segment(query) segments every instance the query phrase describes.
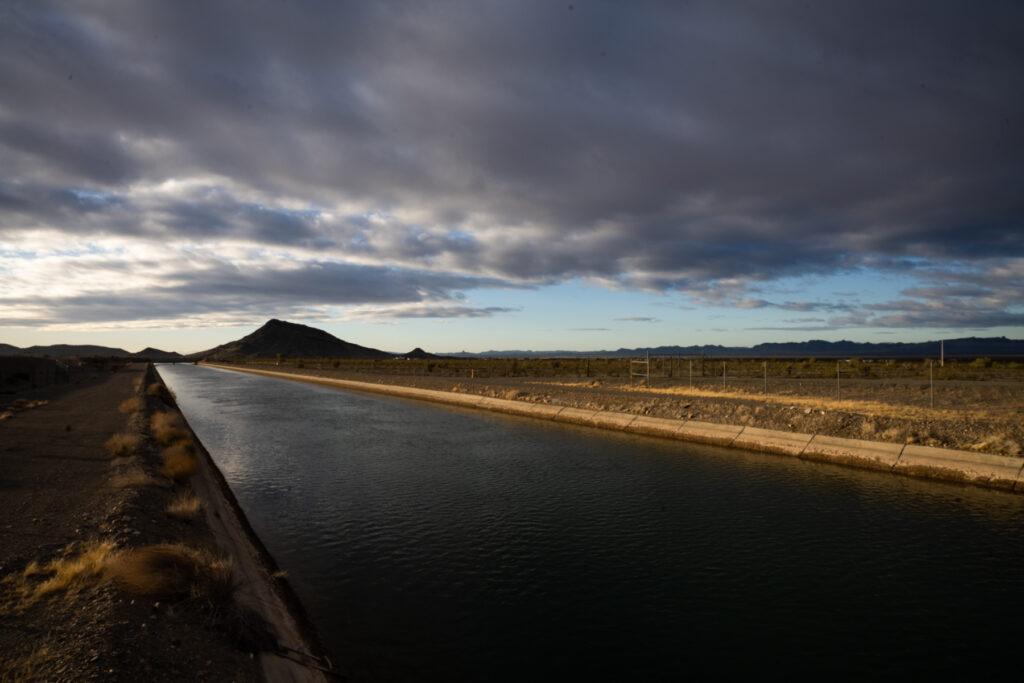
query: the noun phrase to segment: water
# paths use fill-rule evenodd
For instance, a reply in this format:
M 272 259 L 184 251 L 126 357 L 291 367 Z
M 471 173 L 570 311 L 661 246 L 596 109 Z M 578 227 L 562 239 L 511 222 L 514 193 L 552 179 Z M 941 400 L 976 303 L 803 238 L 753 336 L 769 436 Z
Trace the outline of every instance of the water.
M 902 675 L 976 676 L 1001 662 L 1013 666 L 1021 637 L 1024 497 L 781 458 L 576 428 L 186 365 L 159 367 L 188 419 L 217 462 L 252 524 L 292 581 L 328 646 L 358 680 L 676 679 L 697 676 L 774 676 L 810 673 L 843 678 Z

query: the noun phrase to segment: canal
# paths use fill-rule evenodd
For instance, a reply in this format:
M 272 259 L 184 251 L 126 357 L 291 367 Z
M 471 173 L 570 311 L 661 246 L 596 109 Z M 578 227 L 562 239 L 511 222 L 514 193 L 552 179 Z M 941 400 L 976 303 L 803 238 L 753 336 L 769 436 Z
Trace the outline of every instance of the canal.
M 608 678 L 659 680 L 699 677 L 820 675 L 847 678 L 905 675 L 974 676 L 1001 662 L 1013 667 L 1023 624 L 1024 497 L 774 456 L 590 430 L 189 365 L 161 365 L 158 369 L 226 478 L 255 530 L 290 578 L 327 645 L 354 680 L 512 680 Z

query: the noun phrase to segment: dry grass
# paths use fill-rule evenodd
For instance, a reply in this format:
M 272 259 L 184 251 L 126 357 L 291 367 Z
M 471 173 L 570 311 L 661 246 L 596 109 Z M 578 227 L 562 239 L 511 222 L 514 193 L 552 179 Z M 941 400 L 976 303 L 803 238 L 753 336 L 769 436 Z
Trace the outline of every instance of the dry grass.
M 192 521 L 198 517 L 202 509 L 202 503 L 192 492 L 182 492 L 167 506 L 166 513 L 170 516 L 185 521 Z
M 935 409 L 913 406 L 891 404 L 877 401 L 841 400 L 815 397 L 783 396 L 746 391 L 739 389 L 717 390 L 689 387 L 649 387 L 630 385 L 624 385 L 616 389 L 626 392 L 697 398 L 757 400 L 762 403 L 858 413 L 863 415 L 904 419 L 953 419 L 971 416 L 982 418 L 987 417 L 988 413 L 981 411 Z M 590 383 L 533 381 L 528 384 L 559 386 L 564 387 L 589 387 Z
M 161 411 L 153 414 L 150 419 L 150 430 L 156 440 L 163 446 L 168 446 L 176 441 L 189 438 L 190 435 L 182 423 L 180 418 L 177 413 L 168 411 Z
M 116 552 L 114 543 L 107 541 L 94 541 L 83 545 L 77 553 L 68 553 L 61 557 L 43 564 L 33 561 L 20 574 L 6 579 L 13 584 L 15 591 L 19 598 L 19 607 L 30 606 L 39 600 L 55 593 L 61 592 L 67 595 L 73 595 L 83 589 L 100 583 L 103 579 L 107 564 Z
M 999 434 L 991 434 L 984 438 L 980 441 L 970 446 L 971 450 L 994 452 L 1014 457 L 1020 456 L 1022 451 L 1021 444 L 1006 434 Z
M 80 591 L 110 581 L 128 593 L 164 599 L 189 599 L 200 600 L 216 605 L 223 605 L 231 600 L 237 587 L 230 561 L 182 544 L 157 544 L 134 549 L 119 550 L 111 541 L 93 541 L 72 552 L 44 564 L 33 561 L 20 573 L 7 577 L 4 581 L 13 585 L 19 608 L 26 608 L 47 597 L 59 594 L 71 599 Z
M 161 483 L 140 469 L 134 469 L 127 472 L 115 475 L 109 480 L 109 485 L 114 488 L 139 488 L 152 486 L 159 487 Z
M 146 392 L 149 396 L 157 397 L 167 403 L 173 403 L 176 399 L 174 392 L 169 389 L 165 384 L 158 382 L 154 382 L 147 387 Z
M 237 587 L 230 561 L 182 544 L 158 544 L 121 552 L 112 557 L 107 564 L 107 576 L 126 592 L 161 599 L 188 599 L 201 600 L 215 604 L 224 604 L 231 600 Z
M 142 440 L 138 434 L 118 433 L 109 438 L 104 445 L 107 451 L 114 457 L 121 457 L 131 455 L 135 453 L 141 445 Z
M 125 400 L 119 405 L 119 412 L 126 414 L 134 413 L 142 411 L 144 407 L 144 403 L 142 399 L 136 396 L 137 397 L 132 397 Z
M 198 462 L 194 453 L 194 447 L 190 442 L 181 441 L 164 449 L 161 455 L 163 462 L 161 473 L 165 476 L 176 481 L 182 480 L 196 473 L 198 469 Z

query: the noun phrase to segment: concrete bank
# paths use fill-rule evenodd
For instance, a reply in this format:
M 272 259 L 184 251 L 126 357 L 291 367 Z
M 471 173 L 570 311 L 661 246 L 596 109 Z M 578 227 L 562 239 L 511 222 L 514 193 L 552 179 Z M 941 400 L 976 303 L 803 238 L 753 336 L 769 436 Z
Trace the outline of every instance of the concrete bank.
M 591 410 L 494 398 L 477 395 L 358 381 L 327 378 L 209 363 L 204 363 L 209 367 L 355 390 L 428 401 L 645 435 L 731 447 L 867 469 L 880 470 L 922 478 L 959 482 L 1020 493 L 1024 493 L 1024 459 L 958 450 L 840 438 L 817 434 L 806 434 L 680 419 L 669 419 L 598 410 Z
M 173 406 L 190 433 L 199 455 L 199 471 L 189 479 L 194 492 L 202 500 L 205 517 L 219 547 L 231 558 L 239 586 L 237 600 L 262 617 L 278 644 L 277 652 L 263 652 L 258 656 L 265 680 L 292 682 L 320 682 L 342 678 L 335 670 L 298 598 L 249 523 L 229 486 L 208 452 L 177 407 Z

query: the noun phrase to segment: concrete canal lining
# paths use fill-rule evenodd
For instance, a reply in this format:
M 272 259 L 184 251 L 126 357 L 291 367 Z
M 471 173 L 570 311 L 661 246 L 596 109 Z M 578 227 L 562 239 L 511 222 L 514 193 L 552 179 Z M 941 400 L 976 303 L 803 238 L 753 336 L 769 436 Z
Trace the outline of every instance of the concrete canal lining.
M 882 470 L 922 478 L 960 482 L 984 487 L 1024 493 L 1024 459 L 976 452 L 833 437 L 689 420 L 678 420 L 599 410 L 591 410 L 487 397 L 472 394 L 424 389 L 379 383 L 337 379 L 208 363 L 203 364 L 210 367 L 362 391 L 428 401 L 644 435 L 739 448 L 866 469 Z

